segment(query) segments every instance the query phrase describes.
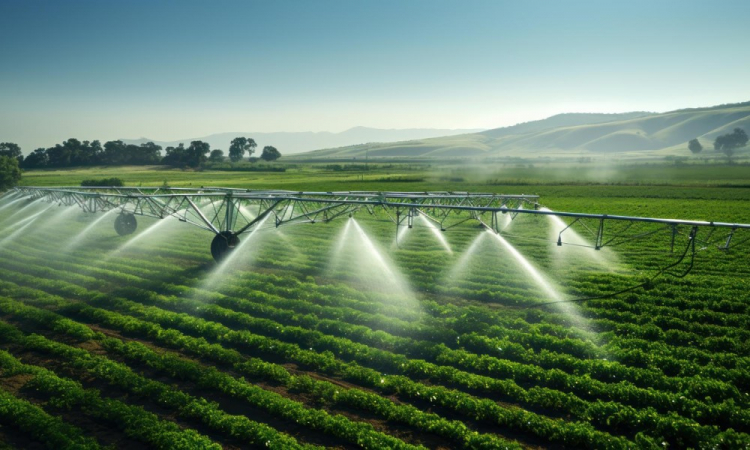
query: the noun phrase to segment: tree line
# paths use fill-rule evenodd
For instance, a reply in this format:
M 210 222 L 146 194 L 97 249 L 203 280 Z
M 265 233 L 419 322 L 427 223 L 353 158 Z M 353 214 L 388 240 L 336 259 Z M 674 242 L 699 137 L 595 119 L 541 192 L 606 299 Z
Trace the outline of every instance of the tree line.
M 111 165 L 153 165 L 160 164 L 183 168 L 200 168 L 208 162 L 224 162 L 224 151 L 216 148 L 212 151 L 209 144 L 199 140 L 193 141 L 186 147 L 182 144 L 167 147 L 162 157 L 162 147 L 152 142 L 143 143 L 139 145 L 125 143 L 120 140 L 108 141 L 102 145 L 99 140 L 85 141 L 72 138 L 48 148 L 38 148 L 24 158 L 19 146 L 14 143 L 0 143 L 0 156 L 15 160 L 20 167 L 26 169 L 49 168 L 60 168 L 78 166 Z M 239 137 L 231 140 L 229 152 L 230 161 L 239 162 L 248 154 L 250 161 L 258 160 L 252 156 L 257 146 L 253 138 Z M 259 158 L 265 161 L 273 161 L 281 157 L 281 153 L 273 146 L 265 146 Z
M 713 146 L 715 151 L 724 153 L 729 160 L 734 154 L 736 149 L 742 148 L 746 146 L 748 142 L 748 136 L 742 128 L 734 128 L 733 132 L 718 136 L 714 141 Z M 697 138 L 689 141 L 688 148 L 693 154 L 699 154 L 703 149 L 703 147 Z

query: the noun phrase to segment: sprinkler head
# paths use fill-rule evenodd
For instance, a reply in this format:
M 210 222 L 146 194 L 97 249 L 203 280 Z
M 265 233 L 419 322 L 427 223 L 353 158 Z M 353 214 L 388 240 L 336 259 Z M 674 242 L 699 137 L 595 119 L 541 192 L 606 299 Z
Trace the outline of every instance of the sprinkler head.
M 561 236 L 558 236 L 557 245 L 557 246 L 561 247 L 562 245 Z

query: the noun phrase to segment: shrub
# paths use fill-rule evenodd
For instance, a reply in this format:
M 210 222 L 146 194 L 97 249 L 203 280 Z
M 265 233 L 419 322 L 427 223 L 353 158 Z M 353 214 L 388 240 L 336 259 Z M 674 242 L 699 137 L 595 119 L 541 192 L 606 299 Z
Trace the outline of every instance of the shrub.
M 81 181 L 81 186 L 115 186 L 119 187 L 124 186 L 124 182 L 121 178 L 111 177 L 113 178 L 95 179 L 89 179 Z

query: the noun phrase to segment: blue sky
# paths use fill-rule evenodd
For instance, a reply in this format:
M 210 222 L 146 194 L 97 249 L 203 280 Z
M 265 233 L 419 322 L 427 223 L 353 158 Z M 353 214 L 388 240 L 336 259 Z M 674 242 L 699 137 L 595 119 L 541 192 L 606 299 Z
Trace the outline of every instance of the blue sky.
M 750 100 L 748 45 L 750 41 L 750 1 L 440 1 L 122 1 L 66 1 L 0 0 L 0 141 L 18 142 L 26 153 L 40 146 L 50 146 L 70 137 L 105 140 L 142 137 L 170 140 L 230 131 L 341 131 L 354 126 L 390 128 L 494 128 L 565 112 L 659 111 Z

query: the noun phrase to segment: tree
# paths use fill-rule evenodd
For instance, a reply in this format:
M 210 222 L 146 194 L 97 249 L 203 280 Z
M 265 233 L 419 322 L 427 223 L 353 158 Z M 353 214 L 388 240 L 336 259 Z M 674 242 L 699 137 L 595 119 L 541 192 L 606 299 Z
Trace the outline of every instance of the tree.
M 114 141 L 109 141 L 104 144 L 104 149 L 102 159 L 104 164 L 111 165 L 116 165 L 123 164 L 126 160 L 126 144 L 119 140 Z
M 65 167 L 70 166 L 73 160 L 74 156 L 81 144 L 77 139 L 72 138 L 61 144 L 57 144 L 53 147 L 47 148 L 47 153 L 49 161 L 48 165 L 52 167 Z
M 740 128 L 735 128 L 732 133 L 725 134 L 717 137 L 714 142 L 714 150 L 723 152 L 730 160 L 737 148 L 745 147 L 748 141 L 748 137 L 745 131 Z
M 229 151 L 229 157 L 232 162 L 236 162 L 241 160 L 244 156 L 245 152 L 248 152 L 248 156 L 252 156 L 257 146 L 256 142 L 252 138 L 238 137 L 231 141 Z
M 158 164 L 161 159 L 161 146 L 157 145 L 152 142 L 148 142 L 140 144 L 140 147 L 136 148 L 132 156 L 131 163 L 136 164 Z
M 24 159 L 22 167 L 30 169 L 37 168 L 43 168 L 48 166 L 49 158 L 48 160 L 47 150 L 44 148 L 38 148 Z
M 0 156 L 0 191 L 5 190 L 14 186 L 17 184 L 21 177 L 21 170 L 19 166 L 17 157 L 7 156 Z
M 0 143 L 0 156 L 5 156 L 14 158 L 18 160 L 19 164 L 23 161 L 23 157 L 20 146 L 14 143 L 5 142 L 7 143 Z
M 186 150 L 181 142 L 177 147 L 168 147 L 165 149 L 166 155 L 162 160 L 162 164 L 168 165 L 176 167 L 182 167 L 186 166 Z
M 223 161 L 224 157 L 224 153 L 222 150 L 218 149 L 213 149 L 215 150 L 212 150 L 209 157 L 209 161 L 212 162 L 219 162 Z
M 703 148 L 698 139 L 693 139 L 689 141 L 688 147 L 690 151 L 694 154 L 696 154 L 700 153 L 703 149 Z
M 24 159 L 19 158 L 19 165 L 24 168 L 82 166 L 99 164 L 110 165 L 139 164 L 158 164 L 161 160 L 161 147 L 151 142 L 144 143 L 139 145 L 127 144 L 119 140 L 106 142 L 103 147 L 99 140 L 89 141 L 81 141 L 71 138 L 61 144 L 45 149 L 40 147 Z M 8 152 L 15 154 L 14 144 L 10 144 Z M 9 144 L 0 144 L 0 153 L 3 146 Z
M 210 144 L 202 141 L 192 141 L 190 145 L 186 150 L 186 160 L 185 162 L 187 166 L 195 168 L 199 167 L 204 164 L 207 160 L 207 156 L 210 151 Z
M 273 161 L 281 157 L 281 153 L 273 146 L 265 146 L 260 157 L 266 161 Z
M 91 142 L 87 141 L 83 141 L 80 151 L 78 156 L 80 164 L 87 165 L 91 165 L 100 164 L 102 161 L 103 149 L 99 140 L 95 140 Z

